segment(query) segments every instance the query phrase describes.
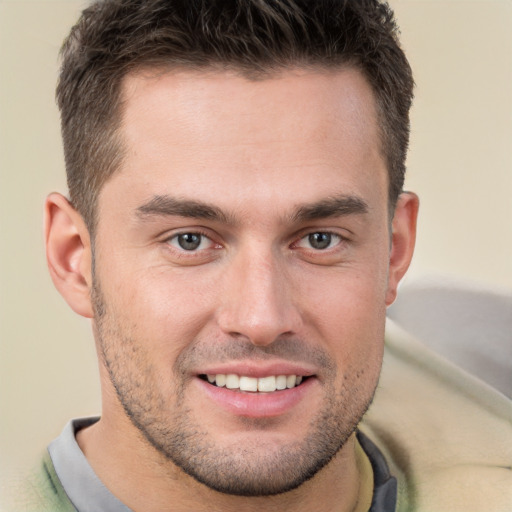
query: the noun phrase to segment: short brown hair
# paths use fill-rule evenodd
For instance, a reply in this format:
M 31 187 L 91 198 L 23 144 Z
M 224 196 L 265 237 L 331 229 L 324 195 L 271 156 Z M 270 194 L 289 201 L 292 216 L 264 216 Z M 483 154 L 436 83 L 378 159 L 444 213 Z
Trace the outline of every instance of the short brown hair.
M 413 95 L 413 80 L 410 67 L 398 41 L 398 31 L 392 12 L 386 2 L 375 0 L 100 0 L 85 9 L 63 45 L 61 73 L 57 89 L 57 99 L 61 115 L 66 168 L 71 201 L 84 218 L 90 230 L 94 229 L 97 197 L 103 184 L 119 167 L 123 157 L 122 141 L 118 133 L 122 112 L 121 84 L 126 74 L 145 67 L 184 68 L 201 69 L 213 66 L 236 70 L 248 77 L 262 77 L 290 67 L 334 68 L 347 65 L 359 69 L 369 82 L 376 96 L 383 154 L 386 158 L 389 176 L 389 202 L 392 209 L 403 186 L 409 134 L 409 112 Z

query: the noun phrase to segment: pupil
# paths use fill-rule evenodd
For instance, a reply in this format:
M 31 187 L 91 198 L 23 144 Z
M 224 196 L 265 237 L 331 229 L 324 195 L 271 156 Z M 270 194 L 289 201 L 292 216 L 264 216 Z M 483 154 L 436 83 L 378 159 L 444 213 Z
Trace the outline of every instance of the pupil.
M 178 236 L 178 242 L 181 248 L 185 250 L 194 250 L 198 248 L 201 242 L 201 235 L 190 233 L 182 234 Z
M 324 249 L 328 248 L 331 243 L 331 235 L 328 233 L 314 233 L 309 235 L 309 241 L 312 247 L 316 249 Z

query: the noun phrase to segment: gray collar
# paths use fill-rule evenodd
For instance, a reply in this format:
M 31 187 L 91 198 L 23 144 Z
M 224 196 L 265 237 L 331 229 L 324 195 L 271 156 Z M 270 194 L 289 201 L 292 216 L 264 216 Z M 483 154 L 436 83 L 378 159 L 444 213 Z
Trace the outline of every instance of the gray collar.
M 133 512 L 114 496 L 104 485 L 94 472 L 76 441 L 75 434 L 79 430 L 95 423 L 100 418 L 94 417 L 71 420 L 66 426 L 59 437 L 48 446 L 48 450 L 58 477 L 68 497 L 78 512 L 124 512 Z

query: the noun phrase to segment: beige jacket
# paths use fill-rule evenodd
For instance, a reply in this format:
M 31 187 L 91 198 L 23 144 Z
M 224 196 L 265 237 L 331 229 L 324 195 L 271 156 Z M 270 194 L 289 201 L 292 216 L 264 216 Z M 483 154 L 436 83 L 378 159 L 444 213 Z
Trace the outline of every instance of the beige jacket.
M 503 395 L 433 352 L 389 320 L 386 330 L 386 347 L 383 369 L 375 399 L 360 428 L 380 447 L 388 461 L 391 471 L 398 479 L 398 512 L 413 511 L 424 512 L 512 512 L 512 402 Z

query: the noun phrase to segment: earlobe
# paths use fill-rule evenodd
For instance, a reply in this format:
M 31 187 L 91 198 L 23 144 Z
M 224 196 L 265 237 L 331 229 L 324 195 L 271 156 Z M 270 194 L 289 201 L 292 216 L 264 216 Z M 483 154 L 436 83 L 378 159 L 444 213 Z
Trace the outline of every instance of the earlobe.
M 398 199 L 392 224 L 392 236 L 388 280 L 388 286 L 386 298 L 386 306 L 392 305 L 396 297 L 398 285 L 410 265 L 414 250 L 416 235 L 416 225 L 419 206 L 419 199 L 416 194 L 409 192 L 405 192 L 400 195 Z
M 90 297 L 92 275 L 91 268 L 91 246 L 89 232 L 81 216 L 64 196 L 54 193 L 48 196 L 45 203 L 45 236 L 47 261 L 51 277 L 57 289 L 66 301 L 75 312 L 85 317 L 92 318 L 93 312 Z

